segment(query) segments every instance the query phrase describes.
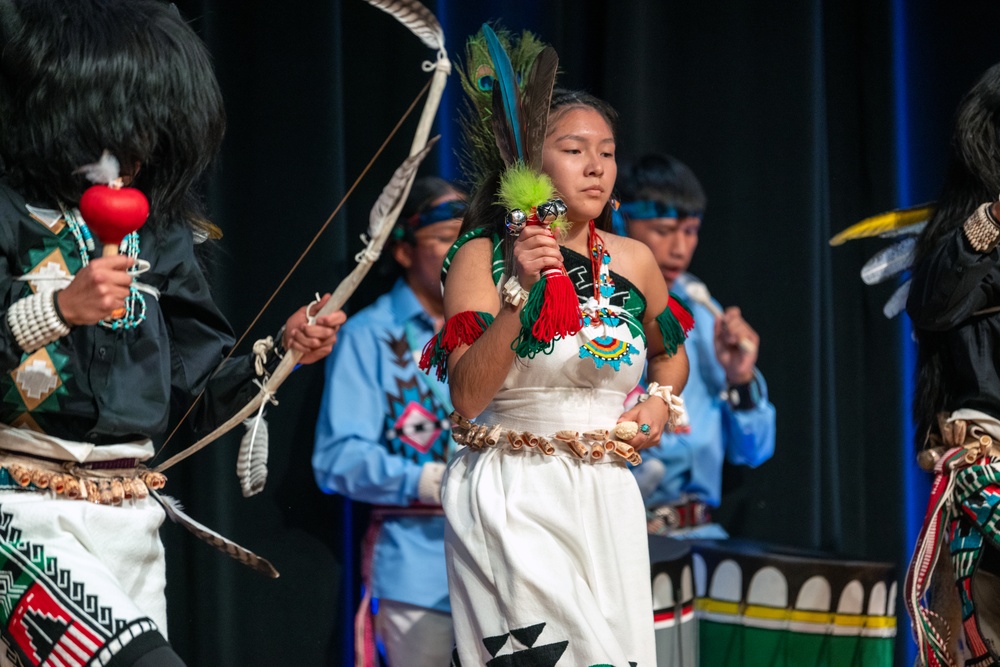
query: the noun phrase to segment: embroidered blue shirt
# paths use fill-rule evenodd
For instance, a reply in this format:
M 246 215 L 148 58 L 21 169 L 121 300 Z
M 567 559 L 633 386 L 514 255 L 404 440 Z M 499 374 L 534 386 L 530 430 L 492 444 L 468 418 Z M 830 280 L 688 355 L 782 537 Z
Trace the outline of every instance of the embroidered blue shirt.
M 700 499 L 713 507 L 720 503 L 722 467 L 725 459 L 734 464 L 756 467 L 773 456 L 775 441 L 775 408 L 768 400 L 766 383 L 759 371 L 754 371 L 762 398 L 753 409 L 735 411 L 722 395 L 726 387 L 725 371 L 716 359 L 714 345 L 714 316 L 706 307 L 690 299 L 687 292 L 688 274 L 682 274 L 673 284 L 672 291 L 685 300 L 692 309 L 695 325 L 689 334 L 685 346 L 690 366 L 690 374 L 682 395 L 690 419 L 691 431 L 685 434 L 664 434 L 660 446 L 642 451 L 643 457 L 653 457 L 663 462 L 666 472 L 653 493 L 645 499 L 647 506 L 656 506 L 678 501 L 685 495 Z
M 398 280 L 390 291 L 350 318 L 338 334 L 338 342 L 327 361 L 325 386 L 317 427 L 312 463 L 317 484 L 324 492 L 340 494 L 357 501 L 381 505 L 408 507 L 417 501 L 421 467 L 428 462 L 446 463 L 450 440 L 447 386 L 419 370 L 416 361 L 421 346 L 434 335 L 433 322 L 403 279 Z M 375 547 L 372 580 L 373 596 L 444 611 L 450 611 L 444 556 L 444 516 L 399 516 L 386 519 Z

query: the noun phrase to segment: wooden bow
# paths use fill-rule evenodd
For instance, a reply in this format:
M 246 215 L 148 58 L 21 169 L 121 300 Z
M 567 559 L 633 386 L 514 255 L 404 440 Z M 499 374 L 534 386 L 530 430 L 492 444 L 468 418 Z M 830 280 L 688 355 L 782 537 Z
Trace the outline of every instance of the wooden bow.
M 370 4 L 394 16 L 427 45 L 437 51 L 435 62 L 424 62 L 423 71 L 433 71 L 433 76 L 408 157 L 396 171 L 371 210 L 368 230 L 362 237 L 367 246 L 355 256 L 357 264 L 350 274 L 341 281 L 326 304 L 314 316 L 319 317 L 330 314 L 342 308 L 379 256 L 408 196 L 419 165 L 438 138 L 428 139 L 451 66 L 444 45 L 443 30 L 434 15 L 416 0 L 365 0 Z M 189 447 L 157 466 L 155 470 L 160 473 L 205 447 L 260 410 L 264 402 L 272 398 L 279 387 L 297 365 L 302 355 L 299 351 L 288 351 L 273 373 L 262 382 L 260 392 L 244 407 L 224 423 Z M 353 186 L 344 199 L 353 192 Z

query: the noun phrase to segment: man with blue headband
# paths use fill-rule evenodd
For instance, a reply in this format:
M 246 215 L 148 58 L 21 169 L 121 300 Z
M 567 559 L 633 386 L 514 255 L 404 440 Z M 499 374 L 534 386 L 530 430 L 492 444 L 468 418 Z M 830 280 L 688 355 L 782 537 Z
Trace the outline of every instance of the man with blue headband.
M 775 409 L 768 400 L 766 382 L 756 366 L 759 338 L 735 306 L 724 310 L 712 299 L 703 283 L 687 272 L 697 245 L 706 199 L 700 183 L 688 167 L 672 156 L 649 154 L 620 172 L 617 185 L 622 197 L 619 219 L 627 226 L 627 234 L 650 247 L 672 294 L 688 302 L 696 322 L 686 344 L 691 371 L 683 396 L 691 424 L 676 432 L 664 434 L 660 446 L 644 451 L 645 463 L 634 469 L 647 505 L 650 532 L 678 537 L 699 538 L 727 538 L 726 530 L 711 521 L 711 510 L 721 502 L 723 462 L 754 467 L 772 457 L 775 440 Z
M 415 181 L 393 236 L 391 255 L 403 272 L 390 291 L 350 318 L 342 330 L 339 351 L 329 359 L 312 460 L 316 482 L 323 491 L 373 505 L 369 529 L 361 547 L 361 566 L 365 595 L 356 620 L 356 652 L 369 664 L 377 664 L 375 638 L 389 667 L 447 665 L 454 644 L 444 556 L 444 520 L 440 498 L 441 480 L 452 444 L 449 418 L 452 408 L 447 385 L 417 368 L 422 347 L 441 327 L 444 320 L 440 275 L 445 255 L 457 239 L 465 209 L 464 195 L 441 178 L 427 177 Z

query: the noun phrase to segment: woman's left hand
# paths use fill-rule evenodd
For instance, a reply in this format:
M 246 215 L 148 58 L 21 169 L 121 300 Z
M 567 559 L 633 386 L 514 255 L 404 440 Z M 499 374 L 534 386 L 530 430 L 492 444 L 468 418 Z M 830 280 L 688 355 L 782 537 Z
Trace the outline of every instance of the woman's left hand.
M 619 417 L 618 422 L 631 421 L 639 424 L 639 432 L 632 438 L 626 442 L 637 450 L 648 448 L 658 445 L 670 418 L 670 409 L 664 401 L 657 396 L 651 396 L 646 400 L 637 404 Z M 648 431 L 644 433 L 643 425 L 648 425 Z
M 310 323 L 309 313 L 318 312 L 332 296 L 328 292 L 319 301 L 299 309 L 287 320 L 283 336 L 282 346 L 287 350 L 293 350 L 303 353 L 299 363 L 304 364 L 311 364 L 326 357 L 331 352 L 336 339 L 338 329 L 347 319 L 343 311 L 337 311 L 329 315 L 316 318 L 314 322 Z

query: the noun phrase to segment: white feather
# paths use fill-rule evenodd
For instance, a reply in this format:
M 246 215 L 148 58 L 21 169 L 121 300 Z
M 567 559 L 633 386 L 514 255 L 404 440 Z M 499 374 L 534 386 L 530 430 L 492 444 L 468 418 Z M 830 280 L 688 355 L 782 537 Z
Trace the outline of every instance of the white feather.
M 691 281 L 684 285 L 688 296 L 691 300 L 704 306 L 711 312 L 714 317 L 718 318 L 723 316 L 723 312 L 713 300 L 707 287 L 703 282 Z
M 720 318 L 724 316 L 724 312 L 713 300 L 707 287 L 704 283 L 697 281 L 691 281 L 684 285 L 689 299 L 706 307 L 715 318 Z M 739 346 L 746 354 L 754 354 L 757 350 L 757 345 L 747 337 L 741 337 L 739 341 Z
M 120 165 L 118 160 L 109 151 L 105 150 L 97 162 L 85 165 L 75 170 L 74 173 L 81 173 L 91 182 L 97 184 L 111 184 L 119 178 L 120 174 Z
M 873 285 L 884 281 L 897 275 L 910 268 L 913 264 L 917 240 L 915 237 L 908 237 L 884 249 L 871 258 L 863 267 L 861 271 L 862 280 L 868 285 Z
M 892 319 L 902 312 L 905 308 L 911 284 L 909 279 L 897 288 L 889 299 L 884 305 L 883 310 L 885 317 Z
M 269 441 L 268 424 L 261 413 L 255 417 L 247 419 L 242 422 L 247 430 L 241 440 L 236 467 L 236 474 L 240 481 L 241 490 L 244 497 L 250 497 L 262 491 L 265 486 L 268 472 L 267 467 Z
M 150 495 L 162 505 L 166 514 L 173 522 L 181 525 L 197 537 L 258 572 L 272 578 L 277 578 L 279 574 L 272 564 L 267 560 L 259 556 L 201 524 L 193 519 L 184 512 L 180 503 L 171 497 L 161 495 L 150 489 Z

